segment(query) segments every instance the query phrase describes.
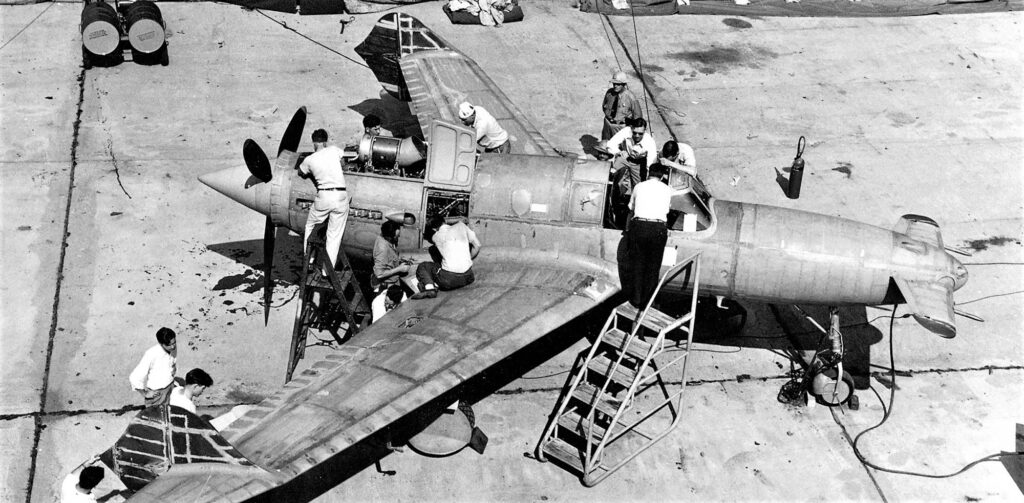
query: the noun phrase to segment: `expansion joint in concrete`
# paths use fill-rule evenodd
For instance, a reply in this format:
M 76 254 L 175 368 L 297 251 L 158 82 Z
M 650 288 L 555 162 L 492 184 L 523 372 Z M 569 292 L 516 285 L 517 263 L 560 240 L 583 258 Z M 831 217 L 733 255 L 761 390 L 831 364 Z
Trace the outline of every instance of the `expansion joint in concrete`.
M 40 393 L 39 412 L 34 418 L 34 429 L 26 494 L 26 503 L 31 503 L 41 435 L 44 426 L 42 421 L 45 413 L 54 343 L 58 326 L 59 309 L 64 268 L 68 243 L 70 216 L 75 184 L 75 173 L 78 162 L 79 133 L 83 108 L 86 70 L 83 65 L 77 79 L 79 90 L 71 144 L 71 163 L 69 174 L 61 242 L 52 307 L 51 319 L 45 355 L 45 364 Z

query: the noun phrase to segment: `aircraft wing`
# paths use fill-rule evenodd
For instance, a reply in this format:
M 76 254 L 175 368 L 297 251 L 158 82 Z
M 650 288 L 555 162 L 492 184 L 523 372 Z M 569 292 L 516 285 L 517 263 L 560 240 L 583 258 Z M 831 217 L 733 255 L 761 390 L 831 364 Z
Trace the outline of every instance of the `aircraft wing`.
M 266 470 L 171 470 L 138 492 L 131 501 L 241 501 L 253 496 L 253 488 L 282 484 L 339 454 L 571 320 L 591 310 L 620 290 L 613 265 L 589 257 L 553 252 L 485 247 L 474 266 L 476 282 L 462 289 L 440 293 L 436 299 L 409 300 L 341 346 L 336 355 L 313 366 L 235 422 L 221 433 L 244 457 Z
M 472 59 L 455 49 L 443 39 L 413 17 L 403 13 L 392 13 L 380 18 L 365 41 L 356 48 L 387 91 L 401 99 L 408 100 L 428 143 L 431 120 L 436 119 L 459 124 L 458 107 L 463 100 L 481 106 L 493 115 L 512 138 L 513 153 L 556 156 L 560 155 L 509 99 Z

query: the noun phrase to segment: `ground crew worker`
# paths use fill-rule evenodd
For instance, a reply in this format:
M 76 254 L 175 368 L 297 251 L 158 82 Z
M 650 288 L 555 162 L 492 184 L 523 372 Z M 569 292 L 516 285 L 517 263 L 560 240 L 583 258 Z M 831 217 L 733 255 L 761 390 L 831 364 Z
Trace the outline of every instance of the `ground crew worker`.
M 158 344 L 151 347 L 145 352 L 141 360 L 134 370 L 129 374 L 129 380 L 133 388 L 144 397 L 146 407 L 165 403 L 173 387 L 176 368 L 177 345 L 175 332 L 171 328 L 162 327 L 155 333 Z
M 618 71 L 613 74 L 611 81 L 612 87 L 606 91 L 602 105 L 604 120 L 602 131 L 601 140 L 607 141 L 626 126 L 626 120 L 642 118 L 642 114 L 639 101 L 627 87 L 626 76 L 625 72 Z
M 328 219 L 326 235 L 326 250 L 332 265 L 336 265 L 337 259 L 349 212 L 349 202 L 343 168 L 344 162 L 344 151 L 335 145 L 328 146 L 328 133 L 322 129 L 318 129 L 311 134 L 315 152 L 305 158 L 299 167 L 300 175 L 305 177 L 312 176 L 317 189 L 317 194 L 313 204 L 309 209 L 304 235 L 303 250 L 307 250 L 309 237 L 316 225 Z
M 88 503 L 97 501 L 93 489 L 104 479 L 104 469 L 100 466 L 90 466 L 99 461 L 100 457 L 96 455 L 82 463 L 66 476 L 62 482 L 60 492 L 60 503 Z
M 437 289 L 451 290 L 463 287 L 474 282 L 475 278 L 472 268 L 472 261 L 479 253 L 482 247 L 475 233 L 462 220 L 449 226 L 441 215 L 434 215 L 429 221 L 427 226 L 428 232 L 434 232 L 427 239 L 433 243 L 440 258 L 440 265 L 436 262 L 423 262 L 418 265 L 416 272 L 417 279 L 420 284 L 420 291 L 413 295 L 412 299 L 434 298 L 437 294 Z
M 616 224 L 620 229 L 624 226 L 626 216 L 628 212 L 626 206 L 634 187 L 647 177 L 646 168 L 657 161 L 657 148 L 653 137 L 647 132 L 646 121 L 642 118 L 630 120 L 630 127 L 620 131 L 608 142 L 608 152 L 615 157 L 611 164 L 611 177 L 614 187 L 613 208 Z
M 479 150 L 488 153 L 496 153 L 507 154 L 511 152 L 511 142 L 507 132 L 487 110 L 482 107 L 473 105 L 468 102 L 462 102 L 459 107 L 459 116 L 464 125 L 474 127 Z
M 391 220 L 385 220 L 381 226 L 381 233 L 375 240 L 372 253 L 373 261 L 373 268 L 370 277 L 370 286 L 372 291 L 376 293 L 385 290 L 390 286 L 399 284 L 400 278 L 408 273 L 411 265 L 408 260 L 402 260 L 397 249 L 398 241 L 400 237 L 402 225 Z
M 692 176 L 696 177 L 696 162 L 694 152 L 691 146 L 687 144 L 669 140 L 663 146 L 658 162 L 669 168 L 678 170 L 686 173 Z
M 378 294 L 371 303 L 371 322 L 375 323 L 388 312 L 392 310 L 408 298 L 400 284 L 392 284 Z
M 653 164 L 649 170 L 649 178 L 634 188 L 629 204 L 631 219 L 624 235 L 626 255 L 625 260 L 626 267 L 620 270 L 620 280 L 624 291 L 629 297 L 629 301 L 638 311 L 644 309 L 657 287 L 664 249 L 667 241 L 667 217 L 670 207 L 671 190 L 662 180 L 667 168 L 660 164 Z
M 213 385 L 213 381 L 209 374 L 201 369 L 196 368 L 191 370 L 186 374 L 184 386 L 177 386 L 171 391 L 169 399 L 169 404 L 186 410 L 197 415 L 197 409 L 194 403 L 193 398 L 200 396 L 209 387 Z

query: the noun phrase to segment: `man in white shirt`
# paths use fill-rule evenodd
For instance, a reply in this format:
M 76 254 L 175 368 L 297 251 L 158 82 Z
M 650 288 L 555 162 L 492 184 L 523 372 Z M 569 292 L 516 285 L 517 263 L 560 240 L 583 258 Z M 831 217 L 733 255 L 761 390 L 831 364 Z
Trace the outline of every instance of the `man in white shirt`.
M 498 153 L 507 154 L 511 152 L 511 142 L 508 134 L 488 111 L 482 107 L 473 105 L 467 102 L 462 102 L 459 108 L 459 116 L 464 125 L 475 127 L 478 148 L 487 153 Z
M 186 410 L 194 414 L 198 412 L 193 400 L 194 398 L 200 396 L 209 387 L 213 385 L 213 381 L 209 374 L 201 369 L 197 368 L 189 371 L 186 375 L 184 386 L 177 386 L 171 391 L 169 399 L 169 404 Z
M 442 290 L 453 290 L 473 283 L 475 279 L 472 269 L 472 261 L 479 253 L 482 246 L 475 233 L 462 220 L 449 226 L 441 215 L 434 215 L 428 222 L 427 230 L 434 233 L 426 238 L 434 244 L 441 258 L 441 263 L 431 262 L 423 262 L 418 265 L 416 272 L 417 279 L 420 284 L 420 291 L 413 295 L 413 299 L 431 298 L 436 297 L 438 287 Z
M 309 209 L 305 228 L 303 250 L 307 250 L 309 237 L 315 226 L 328 219 L 326 235 L 326 249 L 333 266 L 336 263 L 349 212 L 349 198 L 343 170 L 344 160 L 344 151 L 335 145 L 327 146 L 328 136 L 326 130 L 318 129 L 311 134 L 315 152 L 305 158 L 298 168 L 302 176 L 312 176 L 317 188 L 317 194 L 313 204 Z
M 92 491 L 104 478 L 104 471 L 102 467 L 98 466 L 90 466 L 99 460 L 99 456 L 93 456 L 74 469 L 71 473 L 66 476 L 62 482 L 60 492 L 60 503 L 88 503 L 97 502 L 96 497 Z
M 407 299 L 406 295 L 400 284 L 392 284 L 378 294 L 374 299 L 371 304 L 372 323 L 375 323 L 388 312 L 396 307 Z
M 692 176 L 696 177 L 696 163 L 694 151 L 691 146 L 685 143 L 678 143 L 673 140 L 669 140 L 663 146 L 658 162 L 669 168 L 684 172 Z
M 664 250 L 667 240 L 667 217 L 671 202 L 671 190 L 662 180 L 667 168 L 660 164 L 653 164 L 649 170 L 649 178 L 635 187 L 629 202 L 632 218 L 624 234 L 626 257 L 620 259 L 620 282 L 632 305 L 639 310 L 644 309 L 653 294 L 658 282 Z
M 157 331 L 156 336 L 158 343 L 147 350 L 139 363 L 129 376 L 129 380 L 133 388 L 144 397 L 146 407 L 166 403 L 169 394 L 174 384 L 174 378 L 176 371 L 176 360 L 177 350 L 176 335 L 174 331 L 163 326 Z
M 613 209 L 616 227 L 621 228 L 625 226 L 628 212 L 626 205 L 634 187 L 646 178 L 647 166 L 653 165 L 657 160 L 658 154 L 656 144 L 652 136 L 648 133 L 646 121 L 642 118 L 638 118 L 627 121 L 628 126 L 617 133 L 608 141 L 607 152 L 615 157 L 611 164 L 612 180 L 614 186 Z

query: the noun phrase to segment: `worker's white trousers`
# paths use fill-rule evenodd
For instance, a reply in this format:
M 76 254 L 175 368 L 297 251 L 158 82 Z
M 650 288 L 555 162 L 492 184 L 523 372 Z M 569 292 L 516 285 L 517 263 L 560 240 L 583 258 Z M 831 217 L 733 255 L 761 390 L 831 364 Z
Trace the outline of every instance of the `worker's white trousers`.
M 318 191 L 314 203 L 310 208 L 305 228 L 303 250 L 307 250 L 309 237 L 315 226 L 328 219 L 328 225 L 326 233 L 326 249 L 332 265 L 336 265 L 339 251 L 349 212 L 349 197 L 346 191 Z

